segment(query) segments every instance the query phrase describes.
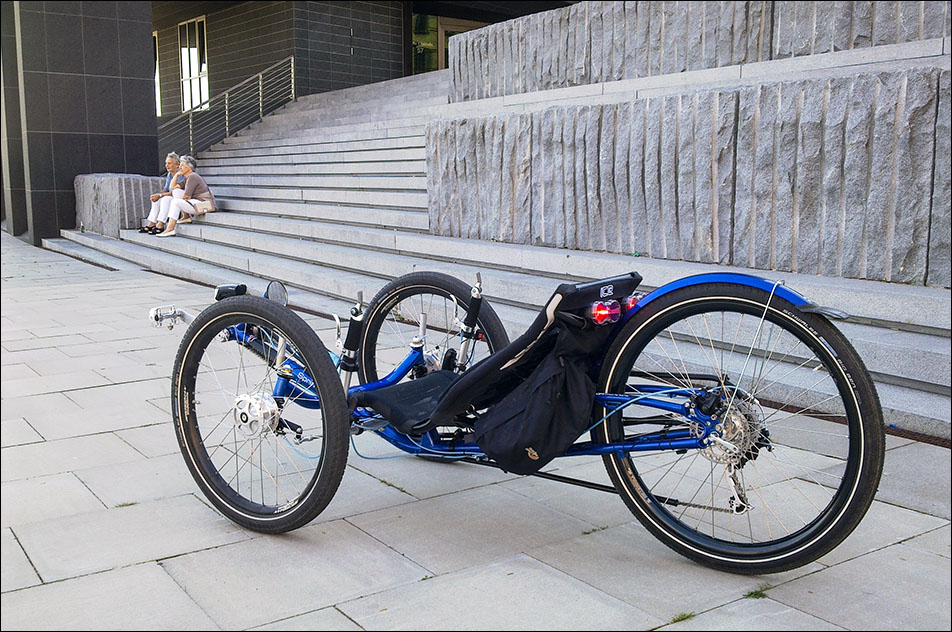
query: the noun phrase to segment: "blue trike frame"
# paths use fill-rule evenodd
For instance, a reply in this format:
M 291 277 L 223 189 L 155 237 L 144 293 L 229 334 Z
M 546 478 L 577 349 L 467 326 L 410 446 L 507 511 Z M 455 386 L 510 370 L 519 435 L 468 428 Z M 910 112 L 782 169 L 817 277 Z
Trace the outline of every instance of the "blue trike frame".
M 608 411 L 601 418 L 593 421 L 590 430 L 633 404 L 680 416 L 684 421 L 682 426 L 673 421 L 664 430 L 641 434 L 622 441 L 608 443 L 576 442 L 560 456 L 577 456 L 615 454 L 621 457 L 628 453 L 667 450 L 704 449 L 717 433 L 717 420 L 702 413 L 692 402 L 705 393 L 704 389 L 690 388 L 673 388 L 652 384 L 628 385 L 626 394 L 596 393 L 593 408 Z M 443 440 L 437 429 L 430 430 L 417 439 L 400 432 L 388 424 L 380 426 L 381 417 L 370 410 L 358 407 L 351 413 L 351 423 L 358 428 L 373 431 L 391 444 L 409 454 L 450 459 L 470 458 L 479 461 L 491 460 L 475 443 L 454 438 L 452 442 Z M 709 273 L 682 278 L 662 286 L 640 298 L 615 326 L 608 343 L 636 313 L 658 298 L 676 290 L 692 286 L 717 283 L 753 287 L 782 298 L 804 312 L 815 311 L 837 317 L 836 311 L 816 306 L 798 293 L 786 287 L 782 283 L 751 275 L 735 273 Z M 320 402 L 313 388 L 313 381 L 302 366 L 292 360 L 286 360 L 276 382 L 273 396 L 309 408 L 320 408 Z M 425 364 L 423 351 L 411 348 L 405 359 L 388 375 L 377 381 L 348 388 L 348 394 L 384 388 L 399 383 L 414 367 Z M 245 344 L 248 336 L 241 325 L 229 327 L 234 341 Z M 340 359 L 331 353 L 336 366 Z M 728 398 L 727 392 L 721 392 L 721 397 Z M 721 391 L 731 387 L 722 384 Z
M 699 412 L 689 402 L 703 394 L 701 389 L 672 388 L 656 385 L 628 385 L 629 394 L 596 393 L 593 409 L 601 408 L 609 411 L 591 426 L 589 430 L 631 405 L 635 404 L 679 415 L 694 423 L 694 428 L 684 427 L 646 434 L 624 441 L 598 445 L 590 441 L 574 443 L 562 456 L 576 456 L 614 454 L 621 456 L 629 452 L 704 448 L 716 425 L 715 420 Z M 437 429 L 430 430 L 417 439 L 400 432 L 388 424 L 381 427 L 364 427 L 369 422 L 379 422 L 381 417 L 368 408 L 356 407 L 351 414 L 351 423 L 359 429 L 372 430 L 389 443 L 409 454 L 451 459 L 469 458 L 484 460 L 489 459 L 476 443 L 455 439 L 451 442 L 442 439 Z M 277 377 L 272 396 L 279 401 L 290 401 L 305 408 L 320 409 L 319 397 L 313 389 L 313 381 L 304 367 L 292 359 L 286 359 Z M 407 376 L 413 368 L 426 364 L 422 349 L 411 348 L 402 362 L 389 374 L 374 382 L 350 387 L 348 394 L 385 388 L 397 384 Z M 256 339 L 240 324 L 228 328 L 231 339 L 246 346 Z M 331 353 L 336 365 L 339 359 Z

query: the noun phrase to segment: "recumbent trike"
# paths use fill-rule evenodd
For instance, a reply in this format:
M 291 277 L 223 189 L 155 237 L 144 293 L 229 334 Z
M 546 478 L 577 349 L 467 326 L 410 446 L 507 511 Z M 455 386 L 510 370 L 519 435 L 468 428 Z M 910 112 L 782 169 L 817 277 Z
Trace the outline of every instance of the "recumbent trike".
M 337 353 L 328 351 L 311 327 L 287 306 L 287 289 L 273 281 L 264 297 L 247 296 L 244 285 L 216 287 L 216 302 L 196 316 L 174 307 L 153 308 L 149 318 L 157 325 L 190 322 L 175 359 L 172 383 L 172 412 L 179 445 L 196 483 L 214 506 L 237 524 L 264 533 L 280 533 L 307 525 L 330 503 L 344 474 L 351 435 L 373 433 L 406 453 L 432 459 L 492 465 L 517 474 L 532 474 L 617 493 L 640 522 L 668 547 L 703 564 L 738 573 L 771 573 L 805 565 L 836 547 L 860 523 L 876 492 L 884 458 L 883 416 L 872 380 L 850 343 L 829 321 L 846 315 L 812 303 L 780 283 L 744 274 L 718 273 L 687 277 L 643 294 L 638 273 L 586 283 L 560 285 L 522 335 L 512 341 L 480 288 L 438 272 L 416 272 L 391 281 L 364 307 L 358 298 L 343 338 L 339 320 Z M 557 458 L 601 455 L 612 485 L 572 479 L 543 468 Z

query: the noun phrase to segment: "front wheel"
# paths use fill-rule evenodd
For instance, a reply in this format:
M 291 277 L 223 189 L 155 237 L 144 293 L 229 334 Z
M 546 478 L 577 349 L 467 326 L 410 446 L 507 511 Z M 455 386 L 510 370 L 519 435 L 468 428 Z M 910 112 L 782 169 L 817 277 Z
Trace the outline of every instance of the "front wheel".
M 470 300 L 470 288 L 460 280 L 445 274 L 433 272 L 416 272 L 397 278 L 380 290 L 370 303 L 365 316 L 366 323 L 360 347 L 359 375 L 362 383 L 369 383 L 382 378 L 394 370 L 407 355 L 411 339 L 418 334 L 421 322 L 425 317 L 427 329 L 424 351 L 427 361 L 425 372 L 440 369 L 463 370 L 510 343 L 505 329 L 492 307 L 484 299 L 478 316 L 475 339 L 471 341 L 463 358 L 464 340 L 461 336 L 461 325 L 466 316 Z
M 600 376 L 600 391 L 621 394 L 667 391 L 673 398 L 689 391 L 704 395 L 684 398 L 684 403 L 700 407 L 717 420 L 716 440 L 703 449 L 619 453 L 603 456 L 610 478 L 629 508 L 650 532 L 675 551 L 708 566 L 748 574 L 779 572 L 804 565 L 829 552 L 852 532 L 871 505 L 883 467 L 884 443 L 882 412 L 871 378 L 849 342 L 822 316 L 804 313 L 778 296 L 745 286 L 710 284 L 677 290 L 648 303 L 622 330 L 609 350 Z M 592 432 L 594 441 L 605 443 L 661 433 L 701 433 L 700 424 L 686 416 L 634 404 L 620 412 L 601 411 L 610 418 Z
M 286 532 L 306 525 L 328 505 L 339 485 L 346 465 L 349 425 L 343 390 L 327 351 L 309 326 L 290 309 L 260 297 L 242 296 L 224 299 L 207 308 L 192 322 L 180 345 L 173 370 L 172 397 L 173 419 L 178 442 L 192 476 L 209 501 L 227 517 L 243 527 L 266 533 Z M 297 382 L 314 382 L 288 393 L 280 387 L 290 365 L 305 370 Z M 282 349 L 286 362 L 276 365 Z M 234 339 L 240 330 L 243 344 Z

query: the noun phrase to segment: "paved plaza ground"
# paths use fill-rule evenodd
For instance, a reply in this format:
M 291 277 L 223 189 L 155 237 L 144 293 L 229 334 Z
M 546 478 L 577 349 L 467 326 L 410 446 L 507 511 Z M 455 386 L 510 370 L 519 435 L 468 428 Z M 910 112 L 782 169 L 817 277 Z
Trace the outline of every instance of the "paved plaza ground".
M 169 415 L 169 373 L 184 328 L 154 329 L 145 320 L 150 307 L 172 303 L 198 311 L 213 300 L 208 288 L 142 271 L 111 271 L 30 246 L 2 232 L 2 629 L 10 629 L 484 629 L 788 629 L 793 630 L 950 629 L 950 450 L 890 436 L 884 475 L 876 502 L 856 532 L 834 552 L 799 570 L 763 577 L 736 576 L 707 569 L 676 555 L 647 533 L 614 495 L 462 463 L 441 465 L 412 457 L 365 461 L 351 453 L 344 480 L 331 506 L 309 526 L 284 536 L 265 536 L 238 528 L 209 507 L 193 482 L 178 451 Z M 600 460 L 583 460 L 559 472 L 603 480 Z M 379 457 L 390 448 L 367 434 L 357 437 L 359 450 Z M 333 336 L 332 322 L 307 318 L 326 342 Z

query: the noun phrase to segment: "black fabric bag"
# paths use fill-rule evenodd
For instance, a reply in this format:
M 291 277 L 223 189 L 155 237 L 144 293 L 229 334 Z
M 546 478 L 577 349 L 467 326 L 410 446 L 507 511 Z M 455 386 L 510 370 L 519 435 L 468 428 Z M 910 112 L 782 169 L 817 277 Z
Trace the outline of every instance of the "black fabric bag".
M 593 352 L 598 350 L 605 336 L 600 332 L 573 330 L 561 325 L 558 329 L 556 344 L 525 380 L 483 414 L 475 424 L 476 440 L 481 449 L 507 471 L 519 474 L 533 474 L 563 452 L 590 426 L 595 384 L 589 376 L 590 360 Z

